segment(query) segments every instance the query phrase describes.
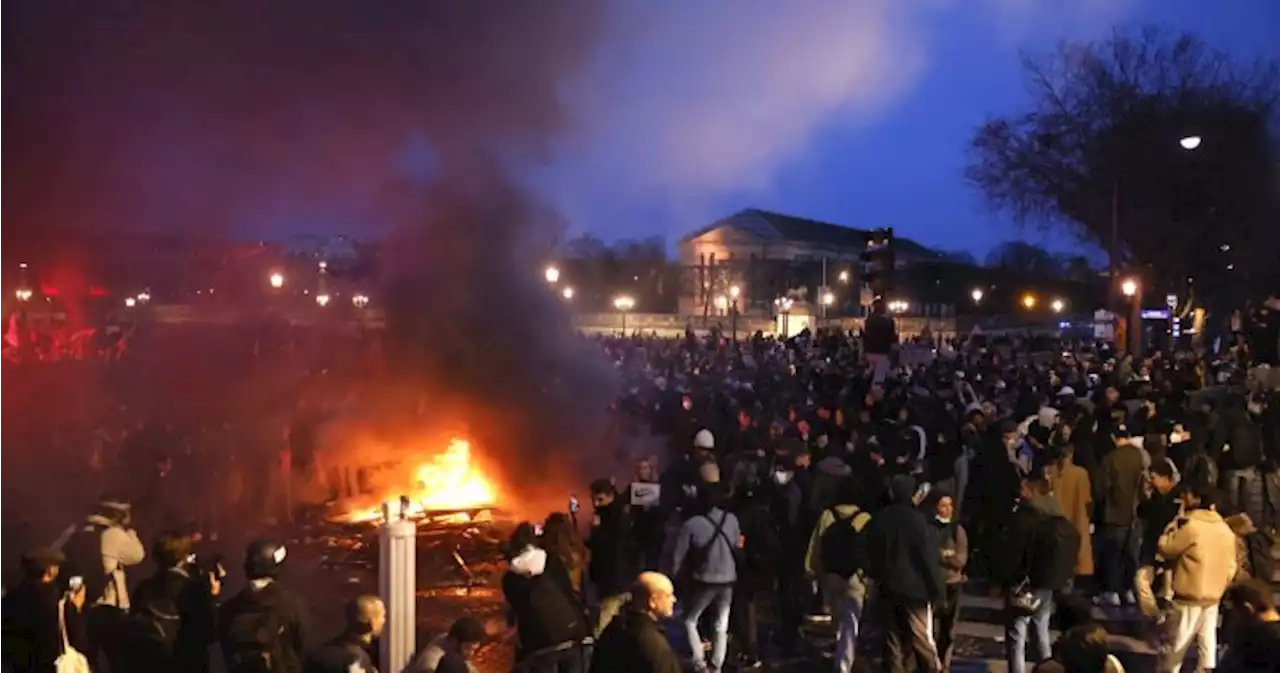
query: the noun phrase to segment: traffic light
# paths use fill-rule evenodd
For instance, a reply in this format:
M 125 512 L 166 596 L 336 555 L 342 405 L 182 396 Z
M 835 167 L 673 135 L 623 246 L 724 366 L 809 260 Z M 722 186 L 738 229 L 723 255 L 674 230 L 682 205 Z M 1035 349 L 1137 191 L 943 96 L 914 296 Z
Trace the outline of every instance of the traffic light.
M 893 237 L 893 230 L 890 226 L 869 231 L 866 236 L 866 250 L 861 256 L 864 267 L 863 277 L 875 299 L 888 296 L 892 289 L 895 264 Z

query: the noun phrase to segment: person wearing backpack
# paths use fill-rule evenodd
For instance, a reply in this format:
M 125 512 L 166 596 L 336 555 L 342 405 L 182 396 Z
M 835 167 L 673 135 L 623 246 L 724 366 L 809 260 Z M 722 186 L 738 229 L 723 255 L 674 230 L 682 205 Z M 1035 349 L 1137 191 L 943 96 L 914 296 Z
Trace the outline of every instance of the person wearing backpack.
M 190 537 L 174 532 L 165 532 L 158 537 L 152 549 L 152 557 L 157 566 L 157 572 L 140 583 L 134 593 L 131 613 L 125 637 L 124 659 L 127 670 L 184 673 L 203 673 L 209 670 L 208 646 L 215 641 L 216 603 L 221 587 L 220 578 L 213 572 L 203 572 L 195 563 Z
M 805 561 L 805 569 L 809 576 L 818 580 L 824 602 L 836 621 L 838 637 L 835 656 L 837 673 L 848 673 L 852 668 L 862 609 L 865 604 L 867 588 L 865 576 L 867 555 L 864 531 L 871 517 L 856 504 L 856 481 L 847 477 L 840 485 L 836 504 L 822 512 L 811 536 Z
M 1080 540 L 1074 524 L 1064 516 L 1050 490 L 1048 478 L 1040 471 L 1024 477 L 1021 483 L 1020 502 L 1014 514 L 1004 550 L 1007 561 L 997 579 L 1006 593 L 1006 657 L 1010 673 L 1026 673 L 1028 631 L 1032 633 L 1035 649 L 1031 658 L 1036 664 L 1051 657 L 1050 618 L 1054 611 L 1056 594 L 1065 590 L 1073 578 Z
M 703 641 L 698 631 L 699 620 L 707 609 L 713 609 L 713 627 L 711 671 L 722 671 L 726 656 L 730 610 L 733 596 L 733 586 L 737 579 L 737 560 L 740 537 L 739 521 L 735 515 L 721 508 L 722 492 L 717 486 L 698 491 L 702 513 L 691 518 L 682 525 L 677 537 L 674 556 L 673 575 L 683 579 L 678 583 L 685 596 L 681 599 L 686 605 L 683 621 L 693 652 L 695 670 L 701 671 L 709 669 L 702 648 L 696 645 Z
M 375 640 L 381 635 L 386 623 L 386 606 L 377 595 L 362 595 L 348 602 L 344 608 L 344 628 L 338 636 L 315 649 L 307 657 L 303 673 L 377 673 L 369 651 Z
M 221 607 L 218 614 L 218 635 L 228 673 L 301 673 L 304 653 L 305 614 L 300 598 L 278 585 L 277 579 L 286 556 L 286 548 L 279 543 L 260 539 L 250 543 L 246 549 L 244 569 L 249 584 Z

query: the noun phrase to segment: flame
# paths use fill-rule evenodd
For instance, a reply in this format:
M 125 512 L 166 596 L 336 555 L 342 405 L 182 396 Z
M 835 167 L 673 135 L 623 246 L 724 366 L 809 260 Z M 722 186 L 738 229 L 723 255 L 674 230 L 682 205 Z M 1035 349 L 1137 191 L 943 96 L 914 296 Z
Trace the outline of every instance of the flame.
M 474 510 L 493 506 L 498 503 L 497 489 L 492 481 L 472 462 L 470 442 L 453 437 L 445 451 L 418 465 L 414 472 L 413 486 L 404 494 L 409 500 L 405 515 L 411 518 L 441 518 L 432 516 L 432 512 L 452 512 L 439 523 L 465 523 L 472 520 L 472 515 L 465 510 Z M 381 505 L 350 512 L 343 518 L 355 522 L 378 520 L 382 516 Z M 387 494 L 387 501 L 399 498 L 399 493 Z

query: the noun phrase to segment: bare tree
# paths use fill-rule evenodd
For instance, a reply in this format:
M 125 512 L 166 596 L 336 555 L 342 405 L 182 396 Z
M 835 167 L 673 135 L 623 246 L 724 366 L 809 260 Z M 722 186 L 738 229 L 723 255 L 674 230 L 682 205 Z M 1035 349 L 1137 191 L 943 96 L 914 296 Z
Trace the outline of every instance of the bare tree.
M 1142 266 L 1153 280 L 1171 288 L 1192 279 L 1197 287 L 1256 289 L 1277 286 L 1280 237 L 1261 235 L 1277 223 L 1277 145 L 1274 131 L 1280 91 L 1275 63 L 1240 65 L 1192 36 L 1147 29 L 1135 32 L 1116 32 L 1107 40 L 1063 45 L 1047 57 L 1023 59 L 1033 102 L 1027 111 L 987 121 L 973 136 L 967 176 L 994 209 L 1011 213 L 1020 223 L 1046 227 L 1065 225 L 1085 240 L 1113 251 L 1116 265 Z

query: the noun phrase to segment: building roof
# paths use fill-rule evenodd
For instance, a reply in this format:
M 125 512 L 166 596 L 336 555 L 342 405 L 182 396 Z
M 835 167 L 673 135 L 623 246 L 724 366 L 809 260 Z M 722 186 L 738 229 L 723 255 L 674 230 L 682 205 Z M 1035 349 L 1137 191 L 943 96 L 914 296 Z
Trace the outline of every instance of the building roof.
M 782 241 L 792 241 L 839 248 L 864 247 L 870 230 L 853 228 L 831 223 L 751 208 L 743 210 L 684 236 L 681 240 L 685 243 L 723 226 L 731 226 L 767 239 Z M 911 256 L 922 257 L 941 257 L 940 253 L 909 239 L 896 236 L 895 247 L 898 252 Z

